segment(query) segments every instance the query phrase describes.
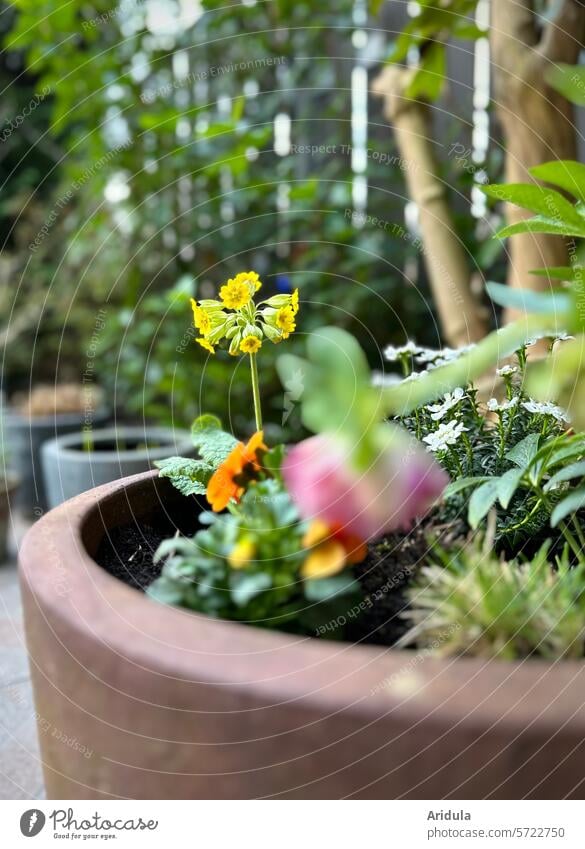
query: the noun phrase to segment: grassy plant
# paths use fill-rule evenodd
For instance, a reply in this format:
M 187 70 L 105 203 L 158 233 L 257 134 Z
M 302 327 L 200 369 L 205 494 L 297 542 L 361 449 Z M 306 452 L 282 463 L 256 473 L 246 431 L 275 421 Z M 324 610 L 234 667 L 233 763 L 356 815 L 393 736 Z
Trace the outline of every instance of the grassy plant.
M 571 568 L 567 546 L 557 558 L 549 557 L 550 543 L 544 544 L 533 558 L 525 561 L 500 559 L 493 551 L 490 535 L 483 539 L 476 537 L 465 545 L 450 551 L 435 549 L 430 564 L 421 569 L 408 594 L 411 607 L 407 616 L 414 624 L 402 640 L 401 645 L 415 644 L 421 648 L 430 648 L 440 656 L 467 655 L 489 658 L 515 659 L 533 655 L 545 658 L 582 657 L 584 652 L 585 622 L 585 562 Z

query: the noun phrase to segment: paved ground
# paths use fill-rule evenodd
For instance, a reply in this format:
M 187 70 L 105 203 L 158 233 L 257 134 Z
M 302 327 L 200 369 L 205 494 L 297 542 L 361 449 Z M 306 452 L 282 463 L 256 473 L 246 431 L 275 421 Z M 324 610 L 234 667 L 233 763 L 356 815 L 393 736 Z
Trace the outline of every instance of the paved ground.
M 0 799 L 36 799 L 44 797 L 44 792 L 35 723 L 35 718 L 23 632 L 21 607 L 16 567 L 14 561 L 0 566 Z

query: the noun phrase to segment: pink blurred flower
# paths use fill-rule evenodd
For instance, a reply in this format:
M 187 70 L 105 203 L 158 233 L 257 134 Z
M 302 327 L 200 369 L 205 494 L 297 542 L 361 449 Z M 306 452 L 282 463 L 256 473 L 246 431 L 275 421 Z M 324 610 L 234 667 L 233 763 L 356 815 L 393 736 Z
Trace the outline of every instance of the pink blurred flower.
M 408 530 L 416 517 L 425 514 L 449 481 L 448 476 L 428 453 L 414 440 L 395 429 L 391 439 L 386 438 L 369 467 L 361 471 L 353 468 L 343 442 L 330 435 L 322 434 L 303 441 L 291 448 L 284 461 L 282 469 L 284 480 L 303 518 L 310 519 L 319 518 L 330 526 L 343 528 L 343 532 L 363 540 L 369 540 L 398 529 Z

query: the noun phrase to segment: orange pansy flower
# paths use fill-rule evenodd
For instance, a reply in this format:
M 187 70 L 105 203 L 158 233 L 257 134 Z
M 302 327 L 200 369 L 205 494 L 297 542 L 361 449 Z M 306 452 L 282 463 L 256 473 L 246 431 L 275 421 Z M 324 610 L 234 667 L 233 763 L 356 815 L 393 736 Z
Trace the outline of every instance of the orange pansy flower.
M 206 497 L 214 512 L 219 512 L 225 508 L 231 499 L 239 500 L 243 494 L 248 483 L 255 479 L 261 467 L 260 462 L 261 454 L 268 450 L 263 441 L 263 431 L 257 431 L 246 444 L 239 442 L 214 473 L 208 483 Z

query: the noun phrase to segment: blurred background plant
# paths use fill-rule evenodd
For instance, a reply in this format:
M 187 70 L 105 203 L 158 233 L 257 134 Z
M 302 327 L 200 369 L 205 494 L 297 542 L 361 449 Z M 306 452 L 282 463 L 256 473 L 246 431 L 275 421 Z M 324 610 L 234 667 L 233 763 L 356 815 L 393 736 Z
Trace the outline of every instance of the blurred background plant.
M 207 363 L 192 341 L 189 297 L 205 297 L 241 268 L 255 268 L 267 282 L 266 295 L 298 287 L 306 305 L 300 334 L 329 323 L 354 331 L 374 365 L 379 361 L 378 341 L 403 341 L 407 328 L 421 343 L 434 344 L 454 331 L 444 322 L 456 293 L 469 290 L 469 318 L 478 310 L 473 335 L 480 336 L 490 323 L 481 309 L 481 279 L 487 271 L 502 278 L 506 266 L 501 243 L 486 239 L 494 223 L 477 185 L 499 178 L 503 159 L 496 130 L 489 123 L 489 69 L 484 0 L 403 4 L 340 0 L 334 11 L 305 0 L 246 1 L 227 7 L 218 0 L 136 0 L 17 0 L 3 7 L 3 74 L 6 92 L 0 163 L 4 186 L 1 321 L 4 387 L 10 392 L 39 380 L 80 380 L 85 372 L 107 386 L 109 398 L 124 416 L 186 425 L 203 409 L 213 409 L 238 432 L 250 428 L 249 372 L 218 357 Z M 448 214 L 430 242 L 416 183 L 425 165 L 394 142 L 372 84 L 386 61 L 404 64 L 416 81 L 406 94 L 413 104 L 429 104 L 433 119 L 428 138 L 436 140 L 431 180 L 444 186 L 441 216 Z M 267 417 L 285 438 L 301 429 L 294 408 L 282 433 L 283 396 L 267 351 L 263 381 Z M 435 240 L 448 230 L 448 257 L 459 256 L 460 265 L 443 267 Z

